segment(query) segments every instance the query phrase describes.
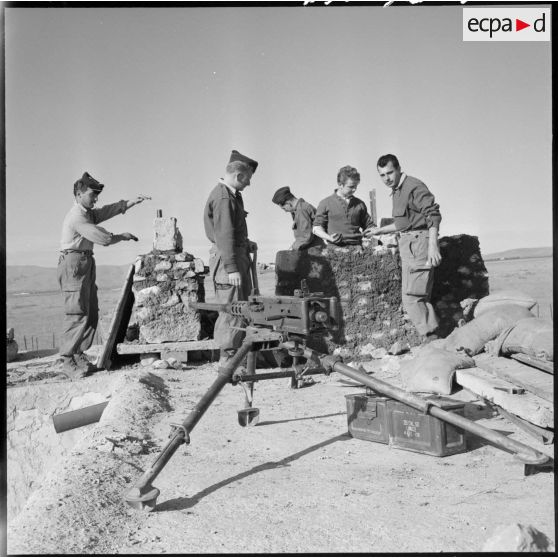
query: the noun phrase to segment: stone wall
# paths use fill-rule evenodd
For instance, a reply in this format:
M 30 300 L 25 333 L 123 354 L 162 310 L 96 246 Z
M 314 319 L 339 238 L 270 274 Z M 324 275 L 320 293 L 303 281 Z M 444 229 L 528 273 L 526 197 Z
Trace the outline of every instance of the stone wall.
M 419 344 L 420 338 L 411 322 L 407 320 L 401 305 L 401 265 L 398 249 L 386 246 L 374 246 L 372 242 L 367 246 L 336 247 L 331 245 L 320 251 L 313 249 L 308 252 L 282 251 L 276 254 L 276 295 L 292 295 L 294 288 L 300 288 L 301 279 L 305 279 L 310 292 L 323 292 L 325 296 L 335 296 L 339 298 L 342 318 L 340 331 L 335 333 L 326 343 L 329 352 L 342 347 L 343 352 L 353 355 L 370 353 L 377 348 L 388 348 L 397 341 L 414 345 Z M 435 271 L 432 301 L 441 319 L 443 334 L 449 333 L 463 316 L 459 302 L 466 298 L 479 298 L 488 294 L 488 281 L 477 238 L 465 235 L 440 238 L 440 247 L 443 259 L 441 266 Z M 313 348 L 324 351 L 324 343 L 314 340 L 310 344 Z
M 133 282 L 133 291 L 135 299 L 134 314 L 130 322 L 138 326 L 140 343 L 156 343 L 199 340 L 202 336 L 203 328 L 201 314 L 189 307 L 189 302 L 205 302 L 204 282 L 206 271 L 203 261 L 186 252 L 171 252 L 165 253 L 154 250 L 152 253 L 137 257 Z

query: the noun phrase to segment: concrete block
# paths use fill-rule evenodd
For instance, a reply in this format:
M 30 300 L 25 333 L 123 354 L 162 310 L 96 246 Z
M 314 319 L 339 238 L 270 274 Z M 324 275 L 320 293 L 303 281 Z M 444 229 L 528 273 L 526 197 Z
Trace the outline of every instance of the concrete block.
M 154 220 L 153 231 L 154 229 L 154 237 L 153 246 L 154 250 L 163 251 L 179 250 L 179 232 L 177 228 L 177 223 L 176 218 L 172 217 L 165 218 L 161 217 Z

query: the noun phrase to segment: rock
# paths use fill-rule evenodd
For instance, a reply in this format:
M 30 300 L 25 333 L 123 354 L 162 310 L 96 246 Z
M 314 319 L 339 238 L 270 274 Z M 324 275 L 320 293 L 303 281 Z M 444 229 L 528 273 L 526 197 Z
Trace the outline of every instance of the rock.
M 373 359 L 380 359 L 384 358 L 387 354 L 387 350 L 385 348 L 381 347 L 374 350 L 370 353 Z
M 389 348 L 388 353 L 392 355 L 398 355 L 406 352 L 410 350 L 410 346 L 409 343 L 403 343 L 399 341 L 397 341 Z
M 159 353 L 145 353 L 140 356 L 140 361 L 142 366 L 149 366 L 156 362 L 159 358 Z
M 203 260 L 199 259 L 200 258 L 195 258 L 193 264 L 194 262 L 194 269 L 196 272 L 197 273 L 204 273 L 205 267 Z
M 486 542 L 482 549 L 482 552 L 554 552 L 555 548 L 553 542 L 543 533 L 530 525 L 523 525 L 519 523 L 505 526 L 499 526 L 494 533 Z
M 169 364 L 167 361 L 163 360 L 156 360 L 153 364 L 153 368 L 158 369 L 165 369 L 169 368 Z
M 148 299 L 152 297 L 156 297 L 161 291 L 160 287 L 156 286 L 147 287 L 135 293 L 135 304 L 139 306 L 143 305 Z
M 8 340 L 6 345 L 7 361 L 7 362 L 11 362 L 15 360 L 17 356 L 18 350 L 18 345 L 16 341 L 14 340 Z
M 169 261 L 161 261 L 155 266 L 154 271 L 158 272 L 159 271 L 166 271 L 172 268 L 172 263 Z
M 170 251 L 168 250 L 180 251 L 182 247 L 181 244 L 181 236 L 177 227 L 177 221 L 175 217 L 165 218 L 155 218 L 153 227 L 154 233 L 154 237 L 153 246 L 154 250 L 163 251 Z

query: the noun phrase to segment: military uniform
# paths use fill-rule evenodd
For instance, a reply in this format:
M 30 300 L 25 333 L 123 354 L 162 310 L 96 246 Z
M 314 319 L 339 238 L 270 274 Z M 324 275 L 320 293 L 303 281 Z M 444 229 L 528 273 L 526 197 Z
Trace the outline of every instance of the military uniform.
M 402 174 L 398 186 L 393 189 L 393 209 L 392 213 L 396 230 L 400 232 L 399 246 L 402 265 L 402 302 L 404 308 L 420 335 L 426 335 L 435 331 L 439 325 L 438 320 L 430 300 L 433 284 L 434 270 L 428 263 L 429 230 L 432 226 L 438 230 L 441 219 L 441 215 L 434 197 L 423 182 L 413 177 Z
M 292 228 L 294 233 L 295 241 L 291 247 L 292 250 L 306 250 L 315 247 L 323 247 L 324 243 L 322 239 L 313 234 L 312 231 L 316 210 L 310 203 L 306 202 L 303 198 L 299 198 L 295 207 L 294 213 L 292 213 L 293 223 Z
M 108 245 L 113 235 L 97 224 L 127 211 L 127 203 L 124 199 L 115 203 L 98 208 L 88 209 L 76 202 L 64 218 L 61 239 L 61 253 L 58 263 L 57 272 L 59 285 L 64 297 L 64 330 L 59 353 L 65 357 L 80 355 L 91 347 L 98 323 L 98 303 L 96 282 L 96 266 L 93 254 L 94 243 Z M 101 191 L 103 186 L 85 173 L 92 181 L 90 187 L 96 191 Z
M 252 288 L 251 263 L 246 218 L 248 214 L 245 210 L 241 192 L 220 181 L 211 192 L 207 200 L 204 212 L 204 226 L 207 238 L 211 241 L 210 256 L 210 272 L 215 290 L 215 297 L 219 303 L 228 303 L 247 300 Z M 245 336 L 245 332 L 234 328 L 241 328 L 247 325 L 245 319 L 220 312 L 214 328 L 214 339 L 221 351 L 231 353 L 240 347 Z M 255 173 L 258 163 L 233 149 L 229 161 L 245 161 Z M 238 287 L 230 284 L 228 274 L 234 272 L 240 273 L 242 284 Z
M 252 280 L 250 272 L 251 263 L 249 254 L 248 235 L 246 219 L 247 213 L 244 208 L 241 192 L 234 193 L 225 183 L 218 183 L 210 194 L 205 207 L 204 216 L 204 223 L 206 235 L 211 242 L 209 266 L 215 290 L 215 297 L 219 303 L 247 300 L 252 288 Z M 222 350 L 234 350 L 240 346 L 244 337 L 244 332 L 232 328 L 246 326 L 244 319 L 225 313 L 220 313 L 215 325 L 214 334 L 215 341 Z M 241 276 L 241 286 L 237 287 L 229 284 L 228 273 L 239 272 Z
M 287 185 L 278 189 L 273 195 L 272 202 L 282 207 L 287 201 L 291 201 L 291 209 L 287 209 L 291 214 L 293 221 L 292 227 L 295 239 L 295 241 L 290 248 L 292 250 L 306 250 L 310 248 L 324 246 L 323 240 L 312 233 L 316 209 L 302 198 L 298 198 L 294 207 L 294 211 L 292 211 L 292 200 L 296 199 Z

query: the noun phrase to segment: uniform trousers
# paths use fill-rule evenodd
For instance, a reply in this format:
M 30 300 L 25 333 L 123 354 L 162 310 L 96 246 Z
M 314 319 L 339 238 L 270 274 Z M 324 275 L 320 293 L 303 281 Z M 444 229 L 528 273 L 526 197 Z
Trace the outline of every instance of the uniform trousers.
M 92 254 L 80 252 L 67 252 L 60 255 L 57 271 L 59 284 L 64 297 L 64 328 L 60 351 L 61 356 L 71 356 L 85 351 L 91 347 L 98 323 L 99 313 L 96 280 L 96 265 Z
M 221 255 L 214 244 L 210 251 L 210 271 L 214 285 L 216 302 L 225 304 L 237 301 L 247 301 L 252 289 L 251 261 L 247 246 L 235 247 L 236 262 L 241 278 L 240 288 L 229 284 L 228 273 L 224 267 Z M 245 332 L 235 328 L 245 328 L 247 324 L 246 320 L 240 317 L 220 312 L 214 328 L 214 339 L 221 351 L 230 351 L 238 349 L 241 345 L 245 336 Z
M 436 314 L 430 300 L 433 285 L 434 269 L 427 264 L 428 255 L 429 235 L 428 229 L 400 233 L 399 247 L 402 266 L 402 301 L 404 309 L 420 335 L 426 335 L 435 331 L 439 324 Z

